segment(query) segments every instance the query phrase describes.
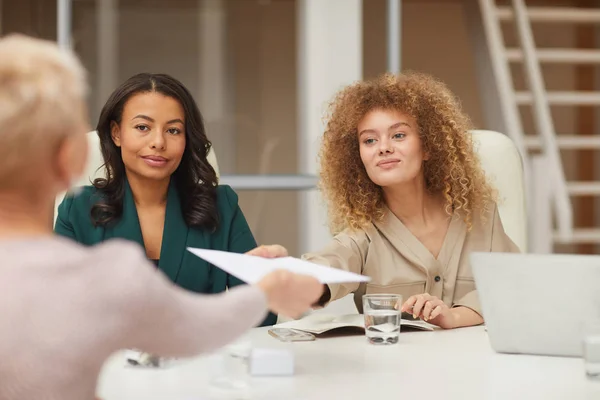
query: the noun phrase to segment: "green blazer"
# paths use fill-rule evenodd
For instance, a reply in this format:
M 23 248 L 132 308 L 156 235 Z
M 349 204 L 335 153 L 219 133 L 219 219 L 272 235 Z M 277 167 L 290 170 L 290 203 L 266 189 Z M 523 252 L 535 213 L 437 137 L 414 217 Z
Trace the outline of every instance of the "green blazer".
M 183 218 L 179 196 L 173 182 L 168 189 L 166 212 L 161 251 L 158 267 L 177 285 L 193 292 L 207 294 L 224 292 L 226 288 L 244 284 L 240 280 L 187 251 L 186 247 L 192 247 L 242 253 L 246 252 L 256 247 L 256 243 L 245 218 L 238 204 L 238 196 L 228 185 L 220 185 L 217 189 L 217 203 L 219 215 L 219 226 L 214 233 L 201 229 L 188 227 Z M 91 220 L 91 207 L 100 199 L 101 193 L 92 186 L 87 186 L 75 196 L 68 195 L 59 206 L 55 229 L 56 233 L 75 240 L 85 245 L 94 245 L 113 238 L 121 238 L 135 242 L 144 247 L 142 234 L 135 204 L 130 186 L 126 182 L 122 216 L 119 220 L 106 226 L 94 226 Z M 261 326 L 276 324 L 277 317 L 270 313 Z

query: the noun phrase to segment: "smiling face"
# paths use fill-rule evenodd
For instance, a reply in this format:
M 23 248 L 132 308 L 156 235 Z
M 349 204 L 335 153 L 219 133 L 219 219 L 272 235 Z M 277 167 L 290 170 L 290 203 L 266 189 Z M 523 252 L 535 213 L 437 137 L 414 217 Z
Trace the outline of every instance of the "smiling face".
M 182 106 L 178 100 L 155 92 L 145 92 L 133 95 L 125 104 L 120 123 L 112 122 L 111 127 L 111 135 L 115 145 L 121 148 L 121 155 L 127 174 L 132 174 L 145 179 L 160 180 L 169 179 L 180 164 L 186 146 L 185 127 L 185 114 Z
M 415 119 L 397 110 L 374 109 L 367 113 L 358 123 L 358 135 L 360 156 L 369 177 L 374 183 L 382 187 L 387 187 L 401 185 L 423 178 L 423 162 L 428 156 L 424 153 L 421 140 L 419 136 Z

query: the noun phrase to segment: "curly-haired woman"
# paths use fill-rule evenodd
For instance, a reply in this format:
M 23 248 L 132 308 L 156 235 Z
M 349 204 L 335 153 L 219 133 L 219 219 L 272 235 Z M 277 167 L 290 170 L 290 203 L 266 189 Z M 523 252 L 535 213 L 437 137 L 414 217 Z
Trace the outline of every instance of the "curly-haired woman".
M 329 118 L 321 149 L 321 188 L 328 203 L 331 230 L 337 236 L 324 250 L 303 256 L 311 261 L 370 276 L 372 280 L 366 284 L 328 285 L 321 300 L 321 305 L 353 293 L 358 310 L 362 311 L 362 293 L 400 293 L 405 300 L 401 310 L 443 328 L 451 328 L 481 324 L 483 320 L 469 262 L 469 254 L 474 251 L 491 252 L 518 252 L 518 248 L 504 232 L 495 201 L 495 192 L 486 179 L 474 150 L 470 132 L 471 124 L 456 98 L 444 84 L 427 75 L 416 73 L 407 73 L 397 76 L 386 74 L 375 80 L 356 83 L 340 91 L 331 105 Z

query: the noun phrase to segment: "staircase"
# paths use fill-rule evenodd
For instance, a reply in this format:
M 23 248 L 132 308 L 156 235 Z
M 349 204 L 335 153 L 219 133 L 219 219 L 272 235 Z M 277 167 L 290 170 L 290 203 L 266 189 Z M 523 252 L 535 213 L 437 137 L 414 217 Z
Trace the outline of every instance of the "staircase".
M 597 24 L 600 28 L 600 9 L 594 8 L 587 9 L 566 7 L 526 7 L 525 0 L 511 0 L 510 6 L 498 6 L 495 0 L 479 0 L 480 11 L 488 50 L 506 132 L 513 140 L 522 154 L 527 177 L 530 240 L 529 252 L 546 253 L 556 251 L 560 246 L 570 252 L 595 252 L 596 245 L 600 245 L 600 229 L 596 227 L 583 227 L 574 222 L 574 207 L 581 198 L 600 198 L 600 182 L 578 180 L 577 174 L 568 174 L 562 161 L 566 152 L 589 152 L 600 153 L 600 136 L 580 135 L 572 133 L 557 133 L 554 127 L 555 117 L 551 113 L 551 106 L 574 107 L 600 107 L 600 91 L 547 91 L 541 70 L 542 64 L 552 64 L 600 66 L 600 50 L 595 48 L 587 49 L 563 48 L 536 48 L 531 24 Z M 516 91 L 510 64 L 522 64 L 528 91 Z M 501 23 L 508 24 L 515 29 L 520 46 L 508 49 L 504 43 Z M 524 132 L 519 107 L 531 107 L 536 132 Z

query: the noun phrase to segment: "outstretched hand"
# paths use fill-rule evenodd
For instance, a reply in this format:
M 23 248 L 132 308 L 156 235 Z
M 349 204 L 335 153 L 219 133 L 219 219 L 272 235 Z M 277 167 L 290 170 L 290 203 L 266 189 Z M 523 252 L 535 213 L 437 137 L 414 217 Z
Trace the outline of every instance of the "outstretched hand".
M 275 258 L 284 257 L 288 256 L 288 252 L 286 248 L 280 245 L 274 244 L 276 245 L 262 245 L 251 250 L 246 253 L 247 255 L 251 255 L 266 258 Z

